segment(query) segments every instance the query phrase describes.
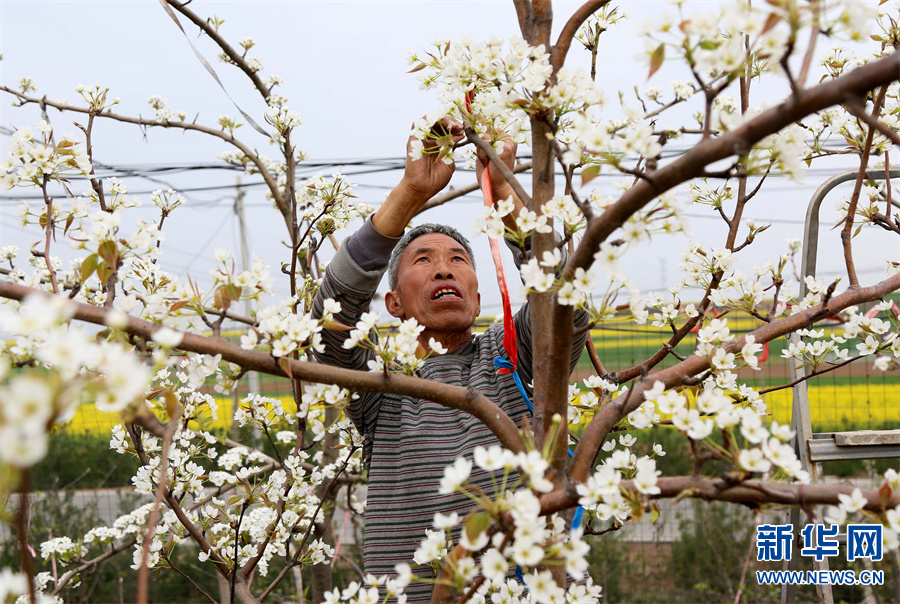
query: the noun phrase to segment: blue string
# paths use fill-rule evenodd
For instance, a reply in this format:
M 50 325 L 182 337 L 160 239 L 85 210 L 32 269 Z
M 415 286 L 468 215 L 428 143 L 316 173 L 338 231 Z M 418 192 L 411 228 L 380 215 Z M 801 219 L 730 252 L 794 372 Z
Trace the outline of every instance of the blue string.
M 528 408 L 532 415 L 534 414 L 534 406 L 528 395 L 520 376 L 510 361 L 499 356 L 494 359 L 493 363 L 494 367 L 512 370 L 512 375 L 515 383 Z M 580 527 L 583 514 L 583 506 L 577 506 L 573 515 L 570 531 L 574 531 Z M 524 585 L 523 571 L 517 564 L 515 572 L 516 578 Z M 571 449 L 568 449 L 568 456 L 572 458 L 573 454 Z

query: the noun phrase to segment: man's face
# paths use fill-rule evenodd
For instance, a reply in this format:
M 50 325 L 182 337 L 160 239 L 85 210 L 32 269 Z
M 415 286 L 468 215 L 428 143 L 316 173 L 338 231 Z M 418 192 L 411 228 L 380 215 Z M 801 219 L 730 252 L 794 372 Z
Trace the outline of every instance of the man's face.
M 442 332 L 453 332 L 469 330 L 480 313 L 480 297 L 477 278 L 471 259 L 461 244 L 447 235 L 432 233 L 417 237 L 404 250 L 398 266 L 396 288 L 385 296 L 386 308 L 391 315 L 403 319 L 414 318 L 429 331 Z

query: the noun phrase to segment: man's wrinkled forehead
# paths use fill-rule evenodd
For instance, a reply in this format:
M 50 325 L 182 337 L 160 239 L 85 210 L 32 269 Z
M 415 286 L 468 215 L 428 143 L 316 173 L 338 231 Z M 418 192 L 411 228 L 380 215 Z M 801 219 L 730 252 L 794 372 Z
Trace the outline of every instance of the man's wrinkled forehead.
M 431 253 L 438 249 L 446 247 L 449 252 L 463 255 L 471 262 L 472 260 L 467 250 L 454 238 L 442 233 L 426 233 L 416 238 L 409 243 L 403 253 L 403 259 L 408 260 L 419 255 Z

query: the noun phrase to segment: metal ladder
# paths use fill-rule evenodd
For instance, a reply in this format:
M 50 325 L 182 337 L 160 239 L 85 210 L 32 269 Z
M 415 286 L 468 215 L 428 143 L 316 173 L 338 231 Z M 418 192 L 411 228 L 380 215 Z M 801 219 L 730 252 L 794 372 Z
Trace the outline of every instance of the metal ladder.
M 792 417 L 792 429 L 795 433 L 793 444 L 803 469 L 810 473 L 812 482 L 822 480 L 820 462 L 846 460 L 900 458 L 900 429 L 873 431 L 857 431 L 830 433 L 812 433 L 807 383 L 805 379 L 793 386 Z M 826 195 L 839 184 L 856 179 L 859 171 L 847 171 L 830 178 L 817 189 L 809 204 L 805 219 L 801 266 L 802 276 L 815 276 L 819 228 L 819 209 Z M 795 546 L 801 544 L 801 510 L 793 507 L 788 514 L 793 528 Z M 834 604 L 831 585 L 816 585 L 817 597 L 820 604 Z M 785 583 L 782 587 L 781 604 L 794 604 L 797 586 Z M 792 366 L 792 381 L 806 377 L 808 368 Z M 799 567 L 800 557 L 791 555 L 791 561 L 785 561 L 785 570 L 795 570 Z M 883 172 L 866 172 L 866 180 L 885 180 L 887 175 Z M 828 570 L 828 559 L 824 558 L 820 563 L 813 560 L 814 570 Z M 805 281 L 800 281 L 800 299 L 808 293 Z M 800 336 L 792 332 L 788 338 L 791 343 L 800 343 Z M 900 178 L 900 170 L 889 170 L 890 179 Z M 816 509 L 813 515 L 813 522 L 822 523 L 821 515 Z

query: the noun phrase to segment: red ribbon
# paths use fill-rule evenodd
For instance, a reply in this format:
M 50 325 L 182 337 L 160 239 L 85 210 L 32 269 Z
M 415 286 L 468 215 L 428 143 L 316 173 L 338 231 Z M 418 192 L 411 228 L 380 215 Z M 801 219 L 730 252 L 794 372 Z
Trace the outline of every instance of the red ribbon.
M 513 368 L 497 368 L 502 375 L 514 372 L 517 367 L 517 340 L 506 280 L 499 248 L 499 243 L 496 239 L 489 237 L 490 248 L 502 301 L 504 338 L 503 343 Z M 485 207 L 493 209 L 493 195 L 490 171 L 490 161 L 488 161 L 483 172 L 481 186 Z M 472 101 L 474 97 L 474 90 L 466 91 L 466 109 L 468 113 L 472 113 Z
M 503 343 L 513 367 L 512 369 L 499 368 L 498 371 L 502 374 L 512 373 L 517 366 L 517 340 L 506 280 L 501 258 L 498 240 L 489 236 L 490 248 L 502 301 L 504 338 Z M 481 186 L 485 207 L 493 208 L 493 196 L 489 163 L 485 168 L 482 178 Z

